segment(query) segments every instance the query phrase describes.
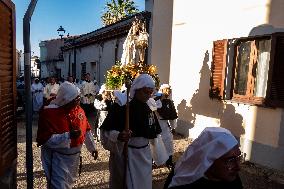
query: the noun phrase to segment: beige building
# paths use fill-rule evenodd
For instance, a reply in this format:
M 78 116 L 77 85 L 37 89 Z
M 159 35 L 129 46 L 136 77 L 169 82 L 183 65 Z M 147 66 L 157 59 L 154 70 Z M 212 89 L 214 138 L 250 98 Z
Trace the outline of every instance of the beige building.
M 99 85 L 105 82 L 105 74 L 115 63 L 121 59 L 123 48 L 123 44 L 131 26 L 133 20 L 137 17 L 145 20 L 149 25 L 150 13 L 142 12 L 126 18 L 114 24 L 101 28 L 89 33 L 77 36 L 73 36 L 61 39 L 54 39 L 42 41 L 39 43 L 40 49 L 40 77 L 45 78 L 52 76 L 65 79 L 69 75 L 71 75 L 77 79 L 81 79 L 81 76 L 86 73 L 90 73 L 91 77 L 96 79 Z
M 136 16 L 146 20 L 147 24 L 150 18 L 150 14 L 143 12 L 126 18 L 114 24 L 107 26 L 86 34 L 83 34 L 73 39 L 66 40 L 62 49 L 63 53 L 64 62 L 63 64 L 65 72 L 66 72 L 72 75 L 77 79 L 81 79 L 81 76 L 86 73 L 90 73 L 91 77 L 97 80 L 99 85 L 105 82 L 105 78 L 106 72 L 117 62 L 115 61 L 120 61 L 122 55 L 123 49 L 123 44 L 131 26 L 132 22 Z
M 150 35 L 152 39 L 150 46 L 151 55 L 147 61 L 158 66 L 161 82 L 169 82 L 173 88 L 173 97 L 179 114 L 177 131 L 195 139 L 202 129 L 209 126 L 220 126 L 229 129 L 240 139 L 241 149 L 246 154 L 246 158 L 250 161 L 284 171 L 284 135 L 283 88 L 284 74 L 283 61 L 284 47 L 282 34 L 276 35 L 264 35 L 284 31 L 284 0 L 220 0 L 216 1 L 206 0 L 193 1 L 189 0 L 146 0 L 146 11 L 152 12 Z M 214 92 L 211 99 L 209 95 L 209 91 Z M 232 39 L 223 41 L 212 42 L 223 39 Z M 219 69 L 220 73 L 215 71 Z
M 39 68 L 40 70 L 40 74 L 39 74 L 41 78 L 46 78 L 51 76 L 55 76 L 59 78 L 65 73 L 64 61 L 63 58 L 61 48 L 64 44 L 64 42 L 65 38 L 61 39 L 60 38 L 58 39 L 54 39 L 42 41 L 39 43 L 40 51 L 40 64 Z M 64 72 L 63 74 L 61 73 Z

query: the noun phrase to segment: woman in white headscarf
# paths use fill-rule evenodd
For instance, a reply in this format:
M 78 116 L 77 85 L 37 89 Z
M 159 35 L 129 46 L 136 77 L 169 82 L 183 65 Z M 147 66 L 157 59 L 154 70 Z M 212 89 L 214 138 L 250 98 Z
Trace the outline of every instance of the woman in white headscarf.
M 177 125 L 177 119 L 178 117 L 176 109 L 173 101 L 171 98 L 171 86 L 168 84 L 162 84 L 160 87 L 159 92 L 161 95 L 155 98 L 157 106 L 157 115 L 162 131 L 161 135 L 167 151 L 168 155 L 168 159 L 166 162 L 166 164 L 168 168 L 172 168 L 174 164 L 172 158 L 174 150 L 173 149 L 173 136 L 172 131 L 173 133 Z
M 104 148 L 110 151 L 109 167 L 110 171 L 110 183 L 109 185 L 111 189 L 152 189 L 152 157 L 149 142 L 150 139 L 156 138 L 161 131 L 157 118 L 147 104 L 148 99 L 151 97 L 155 87 L 155 84 L 151 76 L 145 74 L 141 74 L 134 80 L 130 89 L 129 118 L 129 131 L 125 130 L 126 105 L 121 106 L 115 103 L 109 112 L 101 127 L 102 135 L 101 139 Z M 123 148 L 126 141 L 128 143 L 127 148 L 128 155 L 126 165 L 126 175 L 125 172 L 125 161 L 123 153 Z
M 100 139 L 100 130 L 99 128 L 102 124 L 107 115 L 109 110 L 113 103 L 111 92 L 107 90 L 105 84 L 103 84 L 100 89 L 99 91 L 99 95 L 97 95 L 95 100 L 94 103 L 94 107 L 96 108 L 97 112 L 97 119 L 95 127 L 96 136 L 99 141 Z
M 38 146 L 41 146 L 41 158 L 43 167 L 48 184 L 46 188 L 71 189 L 74 182 L 77 176 L 78 172 L 81 148 L 83 143 L 85 143 L 87 148 L 92 154 L 95 160 L 98 155 L 92 133 L 91 134 L 90 126 L 83 110 L 79 105 L 80 101 L 79 93 L 75 85 L 65 81 L 59 88 L 56 98 L 40 112 L 39 116 L 37 138 Z
M 173 172 L 169 176 L 165 184 L 165 188 L 176 189 L 216 189 L 214 188 L 223 189 L 243 189 L 242 184 L 238 174 L 240 167 L 240 161 L 244 159 L 238 146 L 238 142 L 232 134 L 226 129 L 219 127 L 209 127 L 204 129 L 197 139 L 195 139 L 178 161 Z

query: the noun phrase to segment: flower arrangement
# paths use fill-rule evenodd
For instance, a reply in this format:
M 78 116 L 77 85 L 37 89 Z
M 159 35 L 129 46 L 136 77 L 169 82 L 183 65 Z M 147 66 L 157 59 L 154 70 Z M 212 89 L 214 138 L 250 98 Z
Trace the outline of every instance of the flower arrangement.
M 156 87 L 158 88 L 160 84 L 160 81 L 157 72 L 157 67 L 153 65 L 137 64 L 133 64 L 121 65 L 121 61 L 117 61 L 115 65 L 109 70 L 107 71 L 106 78 L 106 86 L 108 90 L 113 90 L 120 89 L 123 85 L 128 79 L 132 82 L 137 77 L 141 74 L 145 73 L 150 75 L 153 79 L 155 82 Z

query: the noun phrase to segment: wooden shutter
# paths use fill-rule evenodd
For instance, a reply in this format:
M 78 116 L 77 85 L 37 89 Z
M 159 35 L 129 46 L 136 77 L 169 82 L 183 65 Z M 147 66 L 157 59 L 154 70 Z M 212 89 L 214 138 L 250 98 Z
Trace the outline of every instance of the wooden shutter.
M 273 74 L 270 76 L 271 80 L 269 87 L 270 86 L 268 102 L 269 105 L 277 107 L 284 107 L 284 35 L 276 35 L 273 39 L 275 44 L 275 48 L 272 50 L 276 51 L 271 54 L 275 56 L 273 57 L 274 61 L 270 74 Z
M 226 59 L 227 51 L 227 47 L 228 41 L 229 40 L 226 39 L 222 40 L 214 41 L 213 44 L 212 61 L 211 68 L 210 87 L 209 94 L 210 98 L 222 99 L 224 98 L 225 78 Z
M 16 61 L 15 34 L 15 8 L 13 3 L 9 0 L 0 0 L 0 21 L 1 25 L 0 30 L 0 175 L 2 175 L 6 169 L 12 166 L 16 159 L 17 155 L 17 132 L 15 112 L 16 104 Z

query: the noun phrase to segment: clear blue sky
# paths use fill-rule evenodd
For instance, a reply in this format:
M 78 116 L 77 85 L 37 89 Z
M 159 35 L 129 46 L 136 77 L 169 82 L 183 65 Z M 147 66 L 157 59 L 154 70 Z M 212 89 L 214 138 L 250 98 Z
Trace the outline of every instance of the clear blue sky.
M 52 39 L 59 38 L 57 30 L 61 24 L 66 31 L 66 34 L 70 32 L 70 35 L 78 35 L 90 32 L 102 27 L 102 25 L 100 17 L 104 9 L 106 2 L 111 0 L 38 0 L 36 7 L 31 20 L 31 31 L 30 35 L 31 43 L 31 47 L 32 55 L 40 56 L 39 43 L 40 41 Z M 24 50 L 23 45 L 23 18 L 26 11 L 31 0 L 12 0 L 16 7 L 16 45 L 18 50 Z M 137 7 L 140 11 L 143 11 L 145 6 L 145 0 L 134 0 Z

